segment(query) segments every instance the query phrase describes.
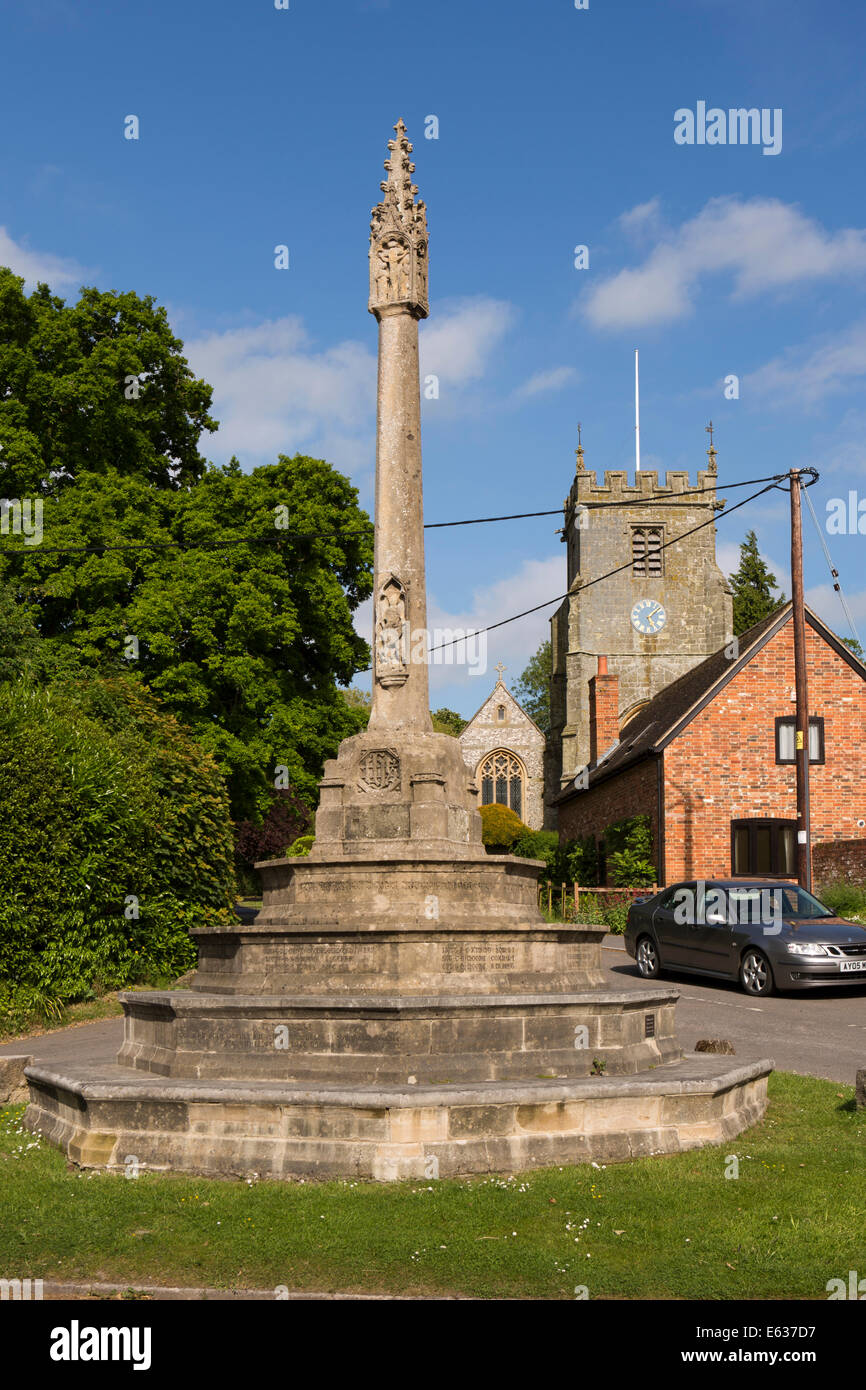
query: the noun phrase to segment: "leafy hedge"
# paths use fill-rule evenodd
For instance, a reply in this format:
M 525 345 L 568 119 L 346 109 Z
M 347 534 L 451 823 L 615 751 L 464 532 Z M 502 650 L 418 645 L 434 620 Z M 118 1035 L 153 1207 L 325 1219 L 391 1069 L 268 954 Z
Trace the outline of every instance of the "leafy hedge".
M 611 884 L 625 886 L 651 885 L 655 882 L 656 870 L 652 857 L 653 851 L 651 825 L 648 815 L 637 815 L 607 826 L 604 832 L 608 879 Z
M 858 919 L 866 922 L 866 885 L 858 885 L 839 880 L 830 882 L 816 887 L 815 892 L 819 900 L 841 917 Z
M 44 1013 L 51 1014 L 58 1004 L 141 982 L 157 983 L 182 973 L 196 963 L 188 928 L 234 921 L 233 839 L 226 790 L 217 766 L 133 677 L 118 677 L 34 688 L 22 682 L 0 684 L 0 1000 L 0 1025 L 16 1013 L 25 1000 L 40 1002 Z
M 508 854 L 513 852 L 513 846 L 520 837 L 531 832 L 514 811 L 503 805 L 494 803 L 479 807 L 482 820 L 482 841 L 487 852 L 493 854 Z

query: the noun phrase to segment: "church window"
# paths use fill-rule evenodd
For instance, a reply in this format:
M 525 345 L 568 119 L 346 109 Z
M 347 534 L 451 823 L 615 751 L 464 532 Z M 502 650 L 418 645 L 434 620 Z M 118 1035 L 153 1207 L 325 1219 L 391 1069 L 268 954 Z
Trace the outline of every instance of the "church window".
M 499 705 L 497 711 L 497 718 L 499 722 L 504 722 L 505 718 L 505 708 L 503 705 Z
M 524 770 L 520 761 L 516 756 L 505 750 L 498 750 L 483 759 L 478 774 L 481 784 L 481 805 L 498 804 L 506 806 L 522 817 L 524 794 Z
M 633 574 L 647 576 L 662 576 L 662 549 L 663 543 L 661 527 L 632 527 L 632 566 Z

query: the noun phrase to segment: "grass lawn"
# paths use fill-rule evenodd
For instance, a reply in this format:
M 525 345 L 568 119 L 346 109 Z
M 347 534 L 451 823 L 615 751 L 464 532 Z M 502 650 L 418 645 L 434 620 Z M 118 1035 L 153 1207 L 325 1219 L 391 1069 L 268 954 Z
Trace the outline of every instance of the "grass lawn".
M 851 1087 L 780 1072 L 770 1078 L 771 1104 L 766 1121 L 727 1146 L 626 1164 L 552 1169 L 510 1177 L 379 1185 L 359 1183 L 249 1183 L 144 1175 L 136 1179 L 68 1171 L 64 1157 L 21 1128 L 22 1106 L 0 1110 L 0 1180 L 3 1197 L 0 1270 L 7 1277 L 228 1287 L 300 1289 L 570 1299 L 577 1285 L 587 1285 L 590 1298 L 826 1298 L 826 1282 L 853 1269 L 866 1276 L 866 1112 L 855 1110 Z M 726 1153 L 739 1155 L 740 1178 L 724 1178 Z

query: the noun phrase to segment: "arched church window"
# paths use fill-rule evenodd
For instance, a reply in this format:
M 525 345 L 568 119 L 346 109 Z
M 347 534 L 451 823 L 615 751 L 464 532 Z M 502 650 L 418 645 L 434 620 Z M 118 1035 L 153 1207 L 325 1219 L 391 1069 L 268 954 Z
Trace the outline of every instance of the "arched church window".
M 499 705 L 497 711 L 497 718 L 499 722 L 504 722 L 505 718 L 505 709 L 504 705 Z
M 663 540 L 661 527 L 632 527 L 632 563 L 633 575 L 660 576 L 662 572 L 662 552 Z
M 521 762 L 516 756 L 505 750 L 498 750 L 483 759 L 478 774 L 481 785 L 481 805 L 498 804 L 506 806 L 522 817 L 523 811 L 525 773 Z

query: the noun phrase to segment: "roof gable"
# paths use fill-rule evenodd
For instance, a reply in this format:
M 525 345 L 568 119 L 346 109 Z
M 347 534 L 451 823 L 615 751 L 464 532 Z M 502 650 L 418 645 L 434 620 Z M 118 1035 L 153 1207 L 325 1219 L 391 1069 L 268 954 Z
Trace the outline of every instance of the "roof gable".
M 598 767 L 597 784 L 641 759 L 661 753 L 722 690 L 748 665 L 767 643 L 792 620 L 792 605 L 790 601 L 776 612 L 738 636 L 739 656 L 734 658 L 728 654 L 732 643 L 728 643 L 661 691 L 640 710 L 625 728 L 619 744 L 611 754 L 589 768 Z M 866 681 L 866 667 L 807 606 L 805 612 L 807 625 Z M 567 787 L 552 800 L 557 804 L 579 794 L 582 789 Z
M 499 681 L 491 693 L 469 721 L 458 737 L 461 739 L 471 731 L 476 731 L 482 728 L 503 728 L 503 724 L 497 718 L 497 708 L 503 704 L 512 715 L 511 726 L 514 727 L 514 715 L 520 724 L 528 726 L 538 734 L 540 739 L 545 740 L 545 736 L 504 684 Z

